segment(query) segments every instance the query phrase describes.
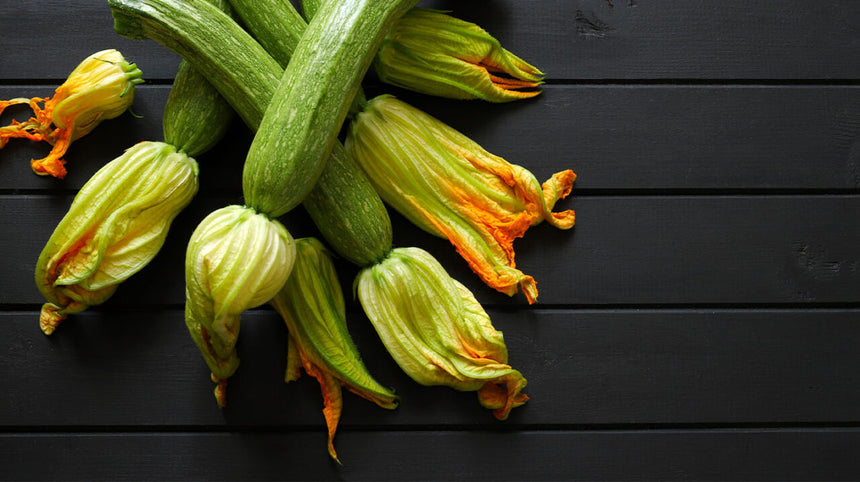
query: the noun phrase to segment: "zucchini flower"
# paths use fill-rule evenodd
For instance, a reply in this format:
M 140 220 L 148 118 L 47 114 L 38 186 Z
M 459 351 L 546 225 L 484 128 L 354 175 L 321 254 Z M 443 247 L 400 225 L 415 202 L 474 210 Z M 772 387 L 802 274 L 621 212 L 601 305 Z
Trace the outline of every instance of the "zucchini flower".
M 212 372 L 212 380 L 216 383 L 215 394 L 219 406 L 226 406 L 226 381 L 237 369 L 239 361 L 235 348 L 240 326 L 240 314 L 244 311 L 266 303 L 282 288 L 292 269 L 296 253 L 295 243 L 284 225 L 249 208 L 240 206 L 229 206 L 215 211 L 205 218 L 192 234 L 186 254 L 186 304 L 185 317 L 187 328 Z
M 67 315 L 104 302 L 113 294 L 119 284 L 145 266 L 157 253 L 163 244 L 172 220 L 191 200 L 198 190 L 196 161 L 170 145 L 159 142 L 141 142 L 101 168 L 78 192 L 68 212 L 55 229 L 37 261 L 35 277 L 37 286 L 48 302 L 42 308 L 39 325 L 45 334 L 50 334 Z
M 535 89 L 542 83 L 543 73 L 503 48 L 498 41 L 478 25 L 455 18 L 439 11 L 414 7 L 396 23 L 379 50 L 375 62 L 375 70 L 382 81 L 421 93 L 457 99 L 471 99 L 478 98 L 492 102 L 507 102 L 536 96 L 541 92 Z
M 24 122 L 13 121 L 11 125 L 0 128 L 0 149 L 11 138 L 25 138 L 35 141 L 44 141 L 54 146 L 46 158 L 31 161 L 32 170 L 37 174 L 63 178 L 66 174 L 63 157 L 71 142 L 89 133 L 103 120 L 114 118 L 126 111 L 132 104 L 134 96 L 134 86 L 142 82 L 141 71 L 133 64 L 128 63 L 118 51 L 110 49 L 98 52 L 90 56 L 78 65 L 63 84 L 56 89 L 53 98 L 14 99 L 0 102 L 0 114 L 8 105 L 29 104 L 35 116 Z
M 425 250 L 413 248 L 394 248 L 385 260 L 361 271 L 356 280 L 356 289 L 363 308 L 392 357 L 405 373 L 421 385 L 445 385 L 461 391 L 477 391 L 480 405 L 492 410 L 496 419 L 505 420 L 512 409 L 525 403 L 529 398 L 520 392 L 526 385 L 526 379 L 508 364 L 508 356 L 502 333 L 494 329 L 489 317 L 467 288 L 449 276 L 442 266 Z
M 524 235 L 529 227 L 544 220 L 561 229 L 570 229 L 575 223 L 574 211 L 552 212 L 555 203 L 569 194 L 576 176 L 571 170 L 560 171 L 542 185 L 528 170 L 489 153 L 472 140 L 436 119 L 390 96 L 384 95 L 371 100 L 352 123 L 346 145 L 347 150 L 366 172 L 382 198 L 412 222 L 431 234 L 448 238 L 472 269 L 489 286 L 512 297 L 521 287 L 530 304 L 535 302 L 538 294 L 535 279 L 516 269 L 514 257 L 513 240 Z
M 301 367 L 319 382 L 324 400 L 324 415 L 328 429 L 328 451 L 333 460 L 338 460 L 333 441 L 343 405 L 341 386 L 387 410 L 398 407 L 399 399 L 392 390 L 384 387 L 374 380 L 363 363 L 347 329 L 343 294 L 333 264 L 321 242 L 314 238 L 296 239 L 297 257 L 292 274 L 280 292 L 270 302 L 284 319 L 290 334 L 286 382 L 299 379 Z

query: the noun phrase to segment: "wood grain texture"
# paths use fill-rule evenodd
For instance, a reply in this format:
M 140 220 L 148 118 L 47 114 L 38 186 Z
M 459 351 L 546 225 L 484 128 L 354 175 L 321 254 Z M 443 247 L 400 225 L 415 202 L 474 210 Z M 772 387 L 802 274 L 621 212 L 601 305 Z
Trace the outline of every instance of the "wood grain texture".
M 392 93 L 470 136 L 489 151 L 528 168 L 542 181 L 561 169 L 572 168 L 578 175 L 574 194 L 598 191 L 663 190 L 704 193 L 791 190 L 819 191 L 836 190 L 860 191 L 860 87 L 656 86 L 548 86 L 544 94 L 531 101 L 501 105 L 435 99 L 376 84 L 369 89 L 369 94 Z M 69 176 L 62 181 L 35 176 L 29 171 L 29 159 L 47 154 L 47 146 L 14 139 L 0 152 L 0 189 L 74 189 L 81 186 L 99 167 L 139 140 L 162 140 L 161 119 L 170 86 L 139 86 L 133 110 L 141 119 L 128 114 L 101 124 L 95 131 L 74 143 L 67 156 Z M 237 189 L 251 136 L 238 118 L 234 127 L 214 151 L 200 156 L 201 190 Z M 51 94 L 52 89 L 44 86 L 20 87 L 0 86 L 0 99 Z M 29 116 L 27 107 L 14 107 L 0 118 L 4 125 L 14 118 L 22 120 Z
M 566 232 L 544 224 L 532 228 L 516 243 L 518 268 L 537 277 L 541 305 L 778 304 L 858 303 L 860 290 L 860 259 L 856 247 L 860 242 L 860 226 L 845 221 L 860 216 L 860 196 L 692 196 L 688 197 L 608 196 L 581 197 L 569 205 L 577 210 L 577 226 Z M 70 196 L 0 196 L 0 243 L 8 254 L 0 258 L 0 305 L 37 305 L 44 301 L 30 280 L 41 249 L 72 201 Z M 186 244 L 194 227 L 212 210 L 231 204 L 242 204 L 241 196 L 198 197 L 179 215 L 160 255 L 138 275 L 124 283 L 109 302 L 113 306 L 137 307 L 184 304 L 183 271 Z M 525 308 L 523 296 L 509 298 L 482 285 L 446 239 L 431 237 L 396 214 L 393 218 L 395 246 L 420 246 L 436 256 L 453 277 L 465 283 L 483 303 Z M 318 235 L 316 229 L 302 210 L 282 219 L 294 237 Z M 357 269 L 341 264 L 344 286 L 350 286 Z
M 855 423 L 860 420 L 860 376 L 856 368 L 856 347 L 860 341 L 857 310 L 490 310 L 494 326 L 505 334 L 511 364 L 528 378 L 529 403 L 513 411 L 507 422 L 499 422 L 478 405 L 475 394 L 438 387 L 422 387 L 411 381 L 388 356 L 367 318 L 358 310 L 349 310 L 349 329 L 371 374 L 384 385 L 393 387 L 403 400 L 397 411 L 386 411 L 354 395 L 346 394 L 341 427 L 368 430 L 378 427 L 395 430 L 422 427 L 489 431 L 643 425 L 748 426 Z M 323 431 L 322 400 L 317 382 L 306 375 L 291 385 L 283 382 L 286 359 L 286 327 L 273 310 L 257 310 L 245 314 L 237 347 L 242 364 L 229 383 L 227 409 L 216 407 L 207 368 L 185 328 L 181 310 L 124 311 L 103 309 L 69 318 L 50 338 L 38 331 L 38 312 L 4 312 L 0 316 L 7 335 L 0 339 L 0 353 L 4 354 L 0 377 L 8 387 L 16 387 L 0 400 L 0 430 L 27 430 L 42 426 L 60 428 L 142 427 L 148 430 L 247 429 L 278 429 Z
M 764 481 L 855 480 L 860 467 L 855 456 L 860 437 L 857 430 L 781 430 L 673 431 L 622 432 L 548 432 L 474 433 L 427 431 L 365 433 L 344 431 L 338 436 L 343 467 L 338 467 L 316 448 L 324 443 L 323 434 L 293 433 L 198 433 L 10 434 L 0 436 L 0 450 L 6 459 L 19 461 L 1 476 L 12 480 L 267 480 L 476 480 L 483 481 L 556 480 L 760 480 Z
M 722 1 L 718 6 L 706 0 L 529 0 L 495 0 L 490 4 L 480 1 L 435 0 L 422 2 L 423 6 L 452 10 L 457 16 L 478 23 L 500 40 L 503 46 L 547 72 L 549 79 L 853 79 L 860 77 L 860 61 L 855 53 L 860 46 L 860 28 L 855 20 L 860 16 L 860 4 L 851 0 L 759 2 L 740 0 Z M 113 32 L 111 14 L 102 1 L 42 0 L 38 2 L 6 2 L 0 5 L 0 31 L 16 33 L 4 36 L 4 47 L 0 53 L 1 78 L 19 80 L 64 78 L 81 59 L 101 48 L 116 48 L 139 64 L 147 79 L 171 79 L 179 62 L 176 56 L 153 42 L 123 40 Z

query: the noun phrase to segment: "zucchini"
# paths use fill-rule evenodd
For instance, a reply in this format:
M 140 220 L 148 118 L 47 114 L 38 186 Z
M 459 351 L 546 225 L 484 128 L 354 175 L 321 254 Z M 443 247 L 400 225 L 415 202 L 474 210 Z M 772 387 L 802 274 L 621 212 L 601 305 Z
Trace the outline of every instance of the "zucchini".
M 204 0 L 108 0 L 114 19 L 114 29 L 119 35 L 134 39 L 153 39 L 183 57 L 217 89 L 249 126 L 256 127 L 260 122 L 263 114 L 248 100 L 260 95 L 272 96 L 272 84 L 276 84 L 280 76 L 280 68 L 275 60 L 268 55 L 263 48 L 228 15 Z M 236 74 L 245 75 L 240 82 L 223 82 Z M 255 70 L 265 75 L 253 75 Z M 266 77 L 265 73 L 270 73 L 272 77 Z M 234 88 L 238 92 L 228 92 Z
M 388 30 L 395 20 L 416 4 L 418 0 L 356 0 L 348 2 L 326 2 L 309 25 L 283 75 L 249 150 L 243 173 L 243 189 L 247 204 L 272 216 L 280 216 L 299 204 L 310 191 L 320 175 L 361 80 Z
M 310 21 L 316 14 L 316 13 L 320 8 L 324 0 L 302 0 L 301 5 L 303 13 L 304 18 Z
M 110 0 L 119 33 L 134 38 L 151 38 L 171 48 L 184 57 L 200 72 L 221 72 L 213 83 L 251 129 L 256 130 L 266 108 L 273 96 L 283 71 L 275 60 L 252 38 L 234 22 L 218 21 L 219 12 L 201 0 L 185 0 L 195 7 L 194 20 L 183 13 L 182 3 L 175 0 Z M 335 142 L 330 157 L 317 184 L 305 200 L 304 205 L 327 240 L 339 255 L 361 266 L 369 265 L 384 257 L 391 248 L 392 230 L 387 211 L 361 168 L 347 155 L 339 142 Z M 271 18 L 292 17 L 288 3 L 272 2 Z M 247 28 L 259 33 L 251 19 L 246 19 Z M 242 45 L 240 54 L 230 55 L 237 45 Z M 280 58 L 285 62 L 289 60 L 289 53 L 282 52 Z M 285 38 L 295 34 L 285 30 L 279 34 Z M 207 35 L 196 34 L 206 28 Z M 236 8 L 237 13 L 242 16 L 242 8 Z M 214 65 L 225 61 L 226 66 Z
M 186 61 L 182 61 L 179 66 L 163 114 L 163 133 L 165 141 L 190 156 L 197 156 L 209 150 L 222 138 L 230 124 L 235 113 L 226 101 L 210 83 Z M 206 0 L 223 12 L 231 13 L 231 8 L 227 0 Z
M 163 118 L 163 133 L 165 141 L 190 156 L 195 157 L 209 150 L 224 136 L 235 114 L 233 109 L 204 76 L 192 68 L 187 62 L 183 61 L 179 67 L 165 107 Z
M 339 255 L 360 266 L 370 265 L 383 259 L 391 248 L 392 238 L 391 223 L 384 205 L 361 168 L 347 153 L 339 141 L 335 141 L 329 158 L 317 183 L 303 201 L 304 206 L 327 241 Z M 246 27 L 281 65 L 287 66 L 306 25 L 291 4 L 277 0 L 231 0 L 234 8 Z M 360 89 L 355 99 L 365 99 Z M 262 108 L 268 104 L 260 102 Z

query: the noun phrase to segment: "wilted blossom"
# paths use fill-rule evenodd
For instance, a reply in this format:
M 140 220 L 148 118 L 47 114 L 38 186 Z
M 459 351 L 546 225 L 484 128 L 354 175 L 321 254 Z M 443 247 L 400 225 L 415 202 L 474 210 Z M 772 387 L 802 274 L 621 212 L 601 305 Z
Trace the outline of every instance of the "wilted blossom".
M 442 266 L 425 250 L 413 248 L 394 248 L 385 260 L 362 271 L 356 280 L 356 288 L 361 304 L 388 351 L 402 370 L 421 385 L 444 385 L 462 391 L 477 391 L 480 405 L 492 410 L 495 417 L 504 421 L 513 408 L 524 404 L 529 398 L 520 392 L 526 385 L 525 378 L 508 364 L 508 353 L 502 334 L 493 327 L 489 317 L 467 288 L 449 276 Z
M 533 97 L 541 92 L 535 89 L 542 83 L 544 73 L 503 48 L 498 41 L 478 25 L 455 18 L 440 11 L 414 7 L 396 23 L 379 49 L 375 62 L 375 69 L 380 79 L 387 83 L 430 95 L 459 99 L 479 98 L 490 102 L 504 102 Z
M 119 284 L 147 265 L 158 252 L 163 244 L 172 220 L 191 200 L 198 189 L 198 169 L 196 161 L 170 145 L 159 142 L 142 142 L 127 150 L 124 154 L 105 165 L 80 189 L 67 213 L 57 226 L 38 259 L 35 276 L 37 286 L 48 301 L 42 308 L 40 326 L 49 335 L 67 315 L 104 302 L 113 294 Z
M 226 405 L 226 380 L 238 369 L 239 361 L 235 348 L 240 328 L 240 313 L 266 303 L 282 288 L 292 269 L 296 253 L 295 242 L 282 224 L 250 208 L 239 206 L 229 206 L 215 211 L 206 217 L 193 232 L 187 248 L 185 268 L 186 290 L 185 322 L 190 334 L 200 350 L 212 373 L 212 379 L 216 384 L 215 395 L 220 407 Z
M 328 450 L 331 457 L 338 460 L 333 441 L 342 410 L 343 403 L 341 386 L 383 408 L 392 409 L 398 407 L 399 399 L 392 390 L 381 385 L 369 374 L 348 332 L 343 294 L 333 264 L 321 242 L 313 238 L 296 239 L 297 255 L 293 270 L 287 282 L 271 303 L 285 320 L 290 336 L 286 382 L 299 378 L 301 367 L 319 382 L 324 400 L 324 414 L 328 429 Z
M 141 71 L 133 64 L 127 62 L 119 51 L 111 49 L 94 53 L 78 65 L 63 84 L 56 89 L 53 98 L 19 98 L 0 102 L 0 113 L 10 105 L 29 104 L 35 116 L 24 122 L 13 121 L 11 125 L 0 128 L 0 149 L 4 146 L 10 138 L 25 138 L 35 141 L 44 141 L 54 146 L 46 158 L 31 161 L 32 170 L 37 174 L 63 178 L 66 174 L 63 157 L 71 142 L 89 133 L 103 120 L 114 118 L 126 111 L 132 104 L 134 97 L 134 86 L 142 82 Z
M 537 297 L 536 281 L 516 268 L 512 241 L 523 236 L 529 227 L 545 220 L 557 228 L 568 229 L 575 225 L 574 211 L 551 212 L 556 202 L 569 194 L 576 176 L 570 169 L 557 173 L 542 185 L 528 170 L 489 153 L 469 138 L 427 114 L 391 96 L 385 95 L 372 99 L 352 123 L 346 144 L 347 150 L 362 167 L 383 199 L 411 221 L 431 234 L 448 238 L 462 256 L 487 285 L 512 296 L 520 286 L 531 304 Z

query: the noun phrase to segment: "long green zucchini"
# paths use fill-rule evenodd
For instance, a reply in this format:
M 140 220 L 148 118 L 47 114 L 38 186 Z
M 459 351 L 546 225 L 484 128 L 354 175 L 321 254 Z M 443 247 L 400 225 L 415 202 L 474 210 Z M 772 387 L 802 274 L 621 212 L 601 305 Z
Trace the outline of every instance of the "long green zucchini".
M 347 2 L 334 1 L 325 3 L 308 26 L 282 78 L 249 150 L 243 174 L 243 191 L 249 205 L 272 216 L 284 214 L 300 203 L 311 189 L 319 176 L 362 78 L 369 66 L 388 29 L 395 20 L 416 4 L 418 0 L 356 0 Z
M 220 72 L 213 83 L 249 126 L 256 131 L 264 112 L 275 92 L 282 70 L 274 59 L 252 38 L 234 22 L 219 21 L 219 12 L 201 0 L 184 0 L 196 9 L 193 22 L 184 12 L 183 2 L 174 0 L 111 0 L 116 21 L 115 26 L 120 34 L 134 38 L 151 38 L 176 51 L 202 72 Z M 341 256 L 361 266 L 371 264 L 385 256 L 391 246 L 391 226 L 386 209 L 359 166 L 346 155 L 341 144 L 335 141 L 330 158 L 316 186 L 303 203 L 327 240 Z M 291 15 L 283 9 L 272 9 L 272 19 Z M 240 54 L 232 56 L 229 49 L 244 45 Z M 213 64 L 227 61 L 227 67 Z M 207 35 L 198 34 L 206 28 Z M 186 22 L 176 21 L 185 18 Z

